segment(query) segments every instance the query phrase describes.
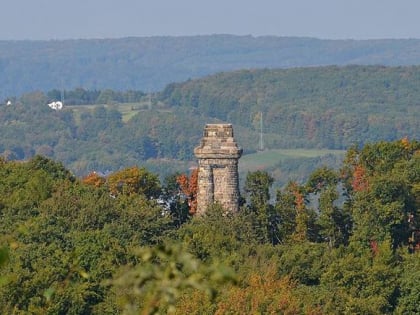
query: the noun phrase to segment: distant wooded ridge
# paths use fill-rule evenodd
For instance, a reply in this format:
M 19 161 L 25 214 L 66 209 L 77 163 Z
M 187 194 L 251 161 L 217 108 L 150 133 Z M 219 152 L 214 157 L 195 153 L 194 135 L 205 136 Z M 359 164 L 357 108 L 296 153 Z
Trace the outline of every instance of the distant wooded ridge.
M 148 37 L 112 39 L 30 41 L 0 41 L 0 99 L 21 94 L 32 90 L 72 89 L 79 87 L 95 90 L 100 89 L 156 91 L 164 88 L 167 84 L 204 76 L 218 72 L 245 69 L 268 68 L 287 68 L 309 66 L 342 65 L 356 64 L 363 65 L 380 65 L 395 66 L 420 64 L 420 39 L 354 40 L 324 40 L 311 38 L 279 37 L 268 36 L 262 37 L 223 35 L 210 35 L 206 36 L 174 37 Z

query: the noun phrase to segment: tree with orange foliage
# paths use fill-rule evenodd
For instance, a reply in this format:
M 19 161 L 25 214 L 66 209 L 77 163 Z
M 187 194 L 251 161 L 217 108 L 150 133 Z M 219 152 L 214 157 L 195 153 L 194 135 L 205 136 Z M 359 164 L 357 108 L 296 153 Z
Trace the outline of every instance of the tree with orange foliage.
M 242 286 L 228 286 L 217 306 L 215 313 L 219 315 L 226 314 L 315 314 L 322 314 L 321 310 L 317 307 L 303 304 L 297 291 L 297 283 L 287 276 L 279 277 L 277 267 L 273 264 L 268 264 L 263 271 L 254 271 L 250 273 Z
M 97 174 L 99 173 L 96 172 L 92 172 L 90 173 L 82 179 L 82 182 L 87 185 L 90 185 L 96 187 L 102 187 L 105 183 L 106 182 L 105 178 Z
M 404 149 L 408 150 L 410 147 L 410 142 L 407 136 L 401 139 L 401 143 L 404 148 Z
M 110 191 L 113 195 L 118 195 L 122 194 L 126 195 L 137 194 L 143 194 L 149 198 L 155 198 L 159 196 L 161 191 L 160 183 L 158 177 L 154 174 L 151 173 L 144 168 L 140 168 L 136 166 L 134 167 L 130 167 L 114 173 L 108 177 L 107 181 Z
M 189 177 L 185 174 L 182 174 L 178 176 L 176 180 L 179 185 L 182 192 L 186 197 L 188 201 L 189 211 L 190 214 L 193 215 L 196 213 L 197 209 L 197 204 L 198 182 L 198 168 L 195 168 L 191 173 Z

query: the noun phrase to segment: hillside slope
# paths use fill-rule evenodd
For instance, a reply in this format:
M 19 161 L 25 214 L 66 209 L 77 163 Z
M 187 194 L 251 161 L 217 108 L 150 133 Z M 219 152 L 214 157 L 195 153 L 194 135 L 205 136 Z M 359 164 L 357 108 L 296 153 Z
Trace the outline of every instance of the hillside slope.
M 167 173 L 176 165 L 175 160 L 188 161 L 193 160 L 193 149 L 199 142 L 205 123 L 229 122 L 234 124 L 235 137 L 244 150 L 245 155 L 259 150 L 261 112 L 263 116 L 263 131 L 264 149 L 294 149 L 298 148 L 340 150 L 346 149 L 355 144 L 361 145 L 382 140 L 392 141 L 406 137 L 410 139 L 420 139 L 420 67 L 349 66 L 345 67 L 330 66 L 293 69 L 261 70 L 244 70 L 217 74 L 209 77 L 169 85 L 162 92 L 154 94 L 152 109 L 139 109 L 141 104 L 124 105 L 112 103 L 106 105 L 72 106 L 60 111 L 51 110 L 47 105 L 48 96 L 41 92 L 22 95 L 13 106 L 0 106 L 0 154 L 10 159 L 28 159 L 36 153 L 59 160 L 77 174 L 85 174 L 93 170 L 110 171 L 123 167 L 141 164 L 145 161 L 158 160 L 158 167 Z
M 208 36 L 174 37 L 150 37 L 113 39 L 30 41 L 0 41 L 0 100 L 29 91 L 82 87 L 92 89 L 100 89 L 109 88 L 117 90 L 137 89 L 145 91 L 160 90 L 167 84 L 207 75 L 222 71 L 256 68 L 285 68 L 307 66 L 362 64 L 380 65 L 411 65 L 420 64 L 420 40 L 322 40 L 310 38 L 263 37 L 223 35 L 210 35 Z
M 381 140 L 393 140 L 407 137 L 420 139 L 420 67 L 347 66 L 343 67 L 329 66 L 323 67 L 266 70 L 244 70 L 218 74 L 200 79 L 169 85 L 161 94 L 161 101 L 172 107 L 185 106 L 191 107 L 203 115 L 224 121 L 228 121 L 258 133 L 261 127 L 261 113 L 263 117 L 263 129 L 266 146 L 270 148 L 294 148 L 298 147 L 315 148 L 344 149 L 353 144 L 360 144 Z M 256 137 L 250 141 L 242 141 L 249 144 L 248 149 L 258 149 L 258 141 Z

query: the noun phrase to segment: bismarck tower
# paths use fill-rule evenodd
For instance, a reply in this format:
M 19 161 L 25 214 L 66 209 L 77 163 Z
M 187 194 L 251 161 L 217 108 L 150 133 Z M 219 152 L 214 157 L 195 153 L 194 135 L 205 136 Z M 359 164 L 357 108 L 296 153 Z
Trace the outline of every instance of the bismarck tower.
M 197 215 L 203 214 L 206 211 L 207 207 L 216 202 L 220 203 L 227 211 L 234 212 L 238 211 L 239 207 L 239 189 L 238 162 L 243 150 L 239 148 L 233 137 L 233 129 L 231 124 L 206 124 L 203 137 L 199 146 L 194 149 L 194 153 L 198 160 L 198 182 L 197 205 Z

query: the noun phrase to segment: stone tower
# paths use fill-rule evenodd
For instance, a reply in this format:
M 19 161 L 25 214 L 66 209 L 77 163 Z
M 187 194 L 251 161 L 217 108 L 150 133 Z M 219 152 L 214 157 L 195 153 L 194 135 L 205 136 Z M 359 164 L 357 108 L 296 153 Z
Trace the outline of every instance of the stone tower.
M 206 124 L 203 137 L 199 146 L 194 149 L 194 153 L 198 160 L 198 183 L 197 206 L 197 214 L 199 215 L 205 212 L 208 206 L 216 202 L 220 203 L 226 210 L 233 212 L 239 211 L 239 196 L 238 162 L 243 150 L 239 148 L 233 137 L 233 129 L 231 124 Z

